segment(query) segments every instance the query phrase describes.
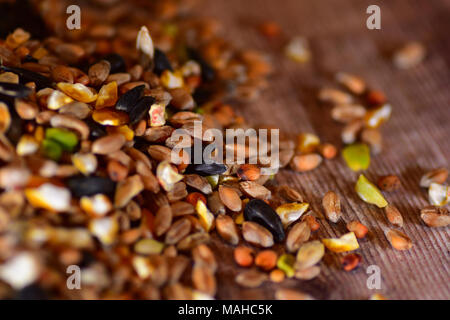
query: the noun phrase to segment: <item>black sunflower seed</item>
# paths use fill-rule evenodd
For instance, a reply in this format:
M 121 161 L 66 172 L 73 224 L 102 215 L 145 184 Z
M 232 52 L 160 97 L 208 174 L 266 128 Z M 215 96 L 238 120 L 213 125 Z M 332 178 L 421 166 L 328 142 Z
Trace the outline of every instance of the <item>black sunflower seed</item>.
M 137 86 L 132 89 L 128 91 L 120 97 L 116 104 L 115 108 L 118 110 L 124 111 L 129 113 L 132 109 L 142 97 L 144 92 L 145 86 L 146 85 L 139 85 L 141 86 Z
M 284 240 L 285 234 L 283 227 L 282 222 L 279 216 L 268 204 L 261 200 L 257 199 L 252 199 L 254 200 L 249 201 L 244 210 L 244 217 L 246 221 L 252 221 L 257 223 L 263 226 L 271 232 L 274 237 L 275 241 L 279 242 Z
M 107 133 L 104 127 L 92 119 L 90 118 L 85 120 L 86 124 L 89 126 L 90 132 L 90 137 L 94 139 L 96 139 L 105 136 Z
M 202 79 L 207 82 L 210 81 L 214 80 L 215 76 L 215 72 L 214 70 L 209 63 L 207 63 L 199 52 L 192 48 L 187 48 L 187 52 L 189 57 L 199 63 L 201 67 L 201 71 Z
M 16 74 L 19 75 L 21 83 L 31 82 L 35 83 L 38 89 L 40 89 L 48 87 L 52 87 L 52 82 L 49 78 L 44 76 L 40 74 L 26 69 L 13 67 L 0 66 L 0 70 L 7 72 L 11 72 Z
M 124 60 L 123 57 L 116 53 L 114 53 L 107 56 L 103 58 L 109 62 L 110 62 L 111 67 L 110 72 L 111 74 L 114 73 L 126 72 L 126 65 Z
M 32 90 L 28 87 L 25 86 L 21 84 L 12 83 L 4 82 L 0 82 L 0 94 L 16 98 L 25 98 L 29 95 L 31 94 Z
M 173 69 L 170 63 L 170 62 L 164 52 L 156 48 L 155 47 L 154 56 L 154 73 L 158 75 L 159 75 L 165 70 L 173 71 Z
M 220 174 L 224 173 L 227 169 L 227 168 L 224 164 L 212 163 L 208 164 L 204 163 L 204 164 L 190 164 L 186 170 L 189 173 L 196 173 L 202 176 L 208 176 L 213 175 Z
M 130 124 L 135 124 L 143 118 L 148 112 L 151 106 L 154 102 L 155 100 L 153 97 L 149 96 L 143 96 L 138 102 L 132 109 L 129 113 Z
M 108 178 L 93 176 L 89 177 L 79 176 L 69 178 L 66 182 L 71 192 L 74 196 L 79 198 L 83 196 L 90 196 L 101 193 L 109 195 L 113 195 L 115 191 L 116 183 Z

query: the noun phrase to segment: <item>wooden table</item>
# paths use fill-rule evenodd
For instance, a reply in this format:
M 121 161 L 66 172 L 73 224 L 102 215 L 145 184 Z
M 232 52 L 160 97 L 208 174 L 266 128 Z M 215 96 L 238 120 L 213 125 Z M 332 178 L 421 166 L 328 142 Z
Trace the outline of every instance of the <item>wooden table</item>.
M 224 25 L 226 37 L 242 47 L 253 47 L 267 52 L 273 60 L 275 71 L 268 88 L 256 102 L 243 106 L 238 111 L 253 123 L 265 123 L 280 127 L 293 134 L 301 132 L 315 132 L 321 139 L 340 145 L 340 125 L 331 120 L 329 109 L 318 104 L 316 97 L 318 88 L 324 85 L 333 85 L 332 74 L 337 71 L 345 71 L 362 76 L 373 87 L 384 91 L 393 104 L 393 117 L 382 129 L 385 140 L 383 153 L 373 158 L 370 168 L 365 172 L 369 179 L 376 180 L 380 175 L 395 174 L 401 178 L 402 186 L 398 192 L 386 193 L 387 200 L 399 208 L 405 220 L 404 232 L 410 236 L 414 244 L 412 249 L 405 252 L 394 250 L 386 240 L 383 230 L 389 226 L 382 210 L 361 201 L 354 192 L 354 185 L 358 174 L 349 170 L 342 159 L 327 161 L 314 171 L 301 174 L 284 169 L 278 176 L 278 181 L 298 188 L 315 210 L 321 211 L 321 197 L 330 189 L 341 195 L 345 221 L 358 220 L 370 228 L 370 236 L 361 242 L 359 252 L 363 257 L 362 267 L 350 273 L 341 271 L 337 254 L 326 253 L 320 277 L 309 281 L 287 280 L 280 285 L 268 283 L 257 289 L 241 289 L 233 280 L 237 270 L 232 260 L 232 248 L 216 241 L 218 260 L 222 262 L 218 271 L 219 290 L 218 299 L 273 299 L 275 289 L 279 286 L 299 289 L 319 299 L 366 299 L 376 291 L 392 299 L 450 299 L 449 228 L 432 229 L 424 225 L 419 216 L 419 210 L 428 203 L 426 190 L 419 188 L 420 177 L 425 171 L 441 166 L 449 167 L 450 151 L 450 95 L 449 88 L 450 36 L 449 1 L 402 1 L 320 0 L 310 1 L 288 0 L 238 0 L 216 1 L 207 0 L 199 11 L 201 15 L 217 17 Z M 282 55 L 280 43 L 267 40 L 258 33 L 255 26 L 266 19 L 278 22 L 288 38 L 298 35 L 306 36 L 310 41 L 313 57 L 311 62 L 299 66 Z M 392 50 L 411 40 L 420 40 L 428 48 L 428 56 L 422 64 L 409 70 L 396 70 L 389 59 Z M 367 30 L 366 25 L 366 7 L 372 3 L 381 6 L 381 30 Z M 346 231 L 344 221 L 334 226 L 321 219 L 321 227 L 314 238 L 342 236 Z M 366 268 L 371 265 L 379 266 L 382 278 L 381 290 L 369 290 L 366 285 L 367 277 Z

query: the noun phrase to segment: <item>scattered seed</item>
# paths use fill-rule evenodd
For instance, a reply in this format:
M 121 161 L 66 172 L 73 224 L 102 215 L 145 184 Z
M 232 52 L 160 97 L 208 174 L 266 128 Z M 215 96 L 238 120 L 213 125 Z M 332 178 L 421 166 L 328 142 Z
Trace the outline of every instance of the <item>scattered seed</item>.
M 300 222 L 296 224 L 295 224 L 288 233 L 286 240 L 286 247 L 289 252 L 296 252 L 304 242 L 308 241 L 310 237 L 311 231 L 307 223 L 305 222 Z
M 347 222 L 347 227 L 348 231 L 353 232 L 359 240 L 365 237 L 368 231 L 368 228 L 364 225 L 358 221 L 352 221 L 348 223 Z M 386 206 L 385 210 L 387 208 Z
M 266 273 L 263 273 L 256 270 L 249 270 L 238 274 L 235 279 L 236 283 L 243 287 L 250 288 L 256 288 L 262 285 L 263 282 L 268 280 L 268 277 Z
M 422 62 L 425 57 L 426 53 L 426 49 L 425 49 L 424 45 L 418 42 L 409 42 L 397 51 L 395 53 L 393 59 L 394 64 L 397 68 L 402 69 L 407 69 L 415 66 Z
M 355 186 L 355 189 L 359 197 L 364 201 L 368 203 L 374 204 L 380 208 L 385 208 L 388 204 L 383 195 L 373 183 L 368 180 L 362 173 L 359 177 L 357 182 Z
M 322 200 L 322 204 L 324 208 L 327 219 L 334 223 L 336 223 L 341 219 L 342 215 L 341 209 L 340 200 L 339 196 L 335 193 L 331 191 L 328 191 L 324 196 Z
M 222 214 L 220 214 L 216 219 L 216 227 L 218 232 L 222 239 L 229 243 L 233 245 L 237 245 L 239 241 L 239 237 L 237 228 L 235 223 L 232 218 L 226 215 Z
M 318 167 L 322 161 L 322 157 L 318 154 L 305 154 L 301 155 L 295 155 L 291 160 L 290 165 L 293 170 L 299 172 L 304 172 L 312 170 Z
M 388 240 L 394 249 L 399 250 L 409 250 L 412 246 L 412 242 L 410 238 L 405 234 L 397 230 L 391 229 L 386 232 L 386 236 Z
M 388 221 L 395 226 L 399 227 L 403 227 L 403 218 L 399 210 L 394 206 L 389 204 L 384 208 Z
M 420 182 L 420 186 L 424 188 L 429 188 L 431 184 L 432 183 L 443 184 L 447 180 L 448 174 L 448 170 L 445 168 L 437 168 L 439 169 L 435 169 L 428 172 L 422 176 Z
M 430 206 L 423 208 L 421 211 L 421 218 L 425 223 L 427 226 L 432 227 L 444 227 L 449 225 L 450 223 L 450 217 L 449 213 L 447 209 L 443 207 L 439 207 Z
M 248 267 L 252 266 L 254 258 L 253 259 L 254 253 L 254 252 L 251 248 L 243 246 L 239 246 L 234 249 L 234 259 L 237 264 L 242 267 Z
M 242 234 L 245 240 L 250 243 L 258 246 L 265 247 L 271 247 L 274 243 L 272 234 L 266 229 L 258 224 L 254 222 L 245 221 L 242 225 Z
M 362 260 L 362 256 L 356 253 L 350 253 L 341 258 L 341 263 L 344 270 L 348 272 L 353 270 L 357 268 L 360 264 Z
M 322 239 L 322 243 L 331 251 L 336 252 L 340 252 L 351 251 L 355 250 L 359 248 L 359 245 L 356 236 L 354 232 L 350 232 L 338 238 L 326 239 Z
M 268 205 L 263 201 L 258 199 L 254 199 L 249 201 L 245 207 L 244 212 L 244 216 L 246 221 L 252 221 L 262 225 L 268 229 L 272 234 L 275 241 L 279 242 L 285 239 L 285 235 L 281 219 L 275 211 Z M 254 223 L 251 223 L 250 226 L 254 227 L 254 225 L 258 225 Z M 264 241 L 267 245 L 271 241 Z M 249 230 L 253 230 L 256 228 L 249 228 Z M 264 232 L 267 230 L 263 228 Z M 265 233 L 261 231 L 260 233 Z
M 278 300 L 313 300 L 313 298 L 308 294 L 300 291 L 288 289 L 278 289 L 275 294 L 275 299 Z
M 256 255 L 255 260 L 255 265 L 266 271 L 269 271 L 276 267 L 277 260 L 278 257 L 275 251 L 271 250 L 263 250 Z

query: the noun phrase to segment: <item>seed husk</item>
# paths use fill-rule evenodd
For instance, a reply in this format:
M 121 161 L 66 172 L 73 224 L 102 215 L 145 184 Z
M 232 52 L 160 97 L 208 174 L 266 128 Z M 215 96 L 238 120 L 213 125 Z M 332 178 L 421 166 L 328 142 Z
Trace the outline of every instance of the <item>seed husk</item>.
M 386 236 L 392 247 L 397 250 L 409 250 L 412 246 L 412 242 L 410 238 L 405 234 L 404 233 L 394 229 L 391 229 L 386 231 Z
M 342 215 L 340 201 L 340 199 L 338 195 L 332 191 L 328 191 L 324 196 L 322 200 L 322 204 L 324 208 L 325 214 L 328 220 L 334 223 L 336 223 L 341 219 Z
M 235 189 L 230 187 L 226 187 L 222 185 L 220 185 L 218 191 L 219 189 L 219 196 L 221 201 L 226 207 L 232 211 L 237 212 L 241 211 L 242 207 L 242 202 L 238 194 L 235 190 Z
M 260 224 L 269 230 L 277 242 L 284 241 L 285 235 L 281 219 L 275 211 L 268 205 L 263 201 L 258 199 L 254 199 L 249 201 L 245 207 L 244 212 L 244 216 L 246 221 L 252 221 Z
M 194 174 L 184 175 L 184 181 L 185 181 L 187 185 L 200 191 L 205 194 L 211 194 L 212 192 L 212 188 L 210 184 L 207 180 L 207 179 L 201 176 Z
M 248 242 L 255 245 L 263 247 L 271 247 L 274 243 L 272 234 L 266 229 L 257 223 L 253 222 L 245 221 L 242 225 L 242 234 L 244 239 Z
M 448 170 L 445 168 L 437 168 L 426 173 L 422 176 L 420 182 L 420 186 L 424 188 L 429 188 L 432 182 L 433 183 L 442 184 L 447 180 L 448 174 Z
M 217 231 L 223 240 L 233 245 L 237 245 L 239 241 L 239 237 L 237 228 L 235 223 L 232 218 L 226 215 L 222 214 L 221 214 L 217 216 L 216 221 L 216 227 Z
M 308 241 L 311 233 L 311 231 L 307 223 L 305 222 L 299 222 L 292 227 L 288 233 L 286 240 L 286 247 L 289 252 L 296 252 L 304 242 Z
M 386 215 L 387 218 L 390 223 L 397 227 L 403 227 L 403 218 L 399 210 L 394 206 L 389 204 L 384 208 Z
M 258 199 L 263 200 L 270 198 L 271 194 L 271 191 L 258 183 L 253 181 L 245 181 L 239 183 L 240 188 L 247 196 Z
M 420 217 L 424 221 L 427 226 L 432 227 L 444 227 L 449 225 L 450 223 L 450 216 L 447 208 L 441 207 L 429 206 L 422 209 Z
M 400 179 L 395 175 L 388 175 L 380 177 L 377 183 L 378 186 L 381 190 L 389 192 L 394 191 L 399 189 L 401 184 Z
M 256 270 L 247 270 L 249 271 L 245 271 L 238 274 L 235 279 L 236 283 L 237 283 L 243 287 L 250 288 L 256 288 L 262 285 L 264 281 L 268 281 L 268 277 L 267 274 Z
M 213 191 L 208 197 L 207 202 L 208 206 L 210 209 L 215 215 L 224 214 L 226 211 L 225 207 L 220 198 L 219 192 L 217 191 Z

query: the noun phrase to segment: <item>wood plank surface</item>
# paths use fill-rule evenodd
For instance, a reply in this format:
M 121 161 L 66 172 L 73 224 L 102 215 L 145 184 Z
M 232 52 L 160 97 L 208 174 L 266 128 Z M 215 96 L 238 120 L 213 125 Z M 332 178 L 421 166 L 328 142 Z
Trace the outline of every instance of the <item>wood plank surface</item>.
M 275 67 L 275 73 L 270 80 L 269 87 L 256 102 L 239 107 L 239 112 L 254 124 L 264 123 L 280 127 L 289 133 L 314 132 L 323 140 L 340 145 L 340 125 L 331 120 L 329 109 L 318 104 L 316 97 L 318 88 L 325 85 L 333 85 L 332 74 L 337 71 L 345 71 L 359 75 L 366 79 L 371 87 L 383 90 L 393 104 L 393 117 L 382 129 L 385 142 L 382 154 L 373 158 L 366 175 L 373 180 L 384 174 L 396 174 L 401 178 L 402 186 L 398 192 L 386 193 L 387 200 L 398 207 L 404 216 L 405 224 L 403 231 L 410 236 L 414 244 L 412 249 L 405 252 L 393 250 L 383 234 L 388 223 L 382 210 L 365 203 L 358 198 L 353 189 L 358 174 L 349 170 L 342 159 L 328 161 L 312 172 L 301 174 L 284 169 L 278 176 L 277 182 L 297 187 L 316 211 L 321 211 L 321 197 L 330 189 L 341 195 L 345 222 L 357 219 L 369 227 L 370 233 L 367 239 L 360 241 L 359 253 L 364 257 L 362 267 L 348 274 L 340 269 L 338 255 L 328 252 L 322 265 L 322 273 L 318 278 L 308 281 L 288 280 L 279 285 L 268 283 L 257 289 L 243 289 L 236 285 L 233 279 L 238 270 L 232 260 L 232 248 L 219 241 L 215 241 L 220 268 L 217 276 L 219 283 L 219 299 L 273 299 L 276 287 L 297 288 L 319 299 L 366 299 L 376 291 L 392 299 L 450 299 L 449 236 L 448 228 L 432 229 L 424 225 L 419 216 L 419 210 L 428 204 L 426 190 L 419 188 L 420 177 L 425 171 L 441 166 L 449 166 L 450 153 L 449 68 L 450 56 L 449 17 L 450 7 L 448 1 L 376 1 L 381 8 L 381 30 L 367 30 L 365 9 L 374 1 L 348 0 L 321 0 L 309 1 L 287 0 L 238 0 L 216 1 L 207 0 L 203 4 L 198 14 L 215 17 L 223 24 L 226 37 L 241 47 L 256 48 L 268 53 Z M 256 31 L 255 24 L 271 19 L 279 23 L 287 37 L 302 35 L 309 39 L 313 55 L 311 63 L 299 65 L 283 57 L 280 43 L 266 40 Z M 411 40 L 418 40 L 426 45 L 428 52 L 426 60 L 418 66 L 408 70 L 396 70 L 389 59 L 392 50 Z M 314 237 L 319 238 L 342 235 L 346 230 L 344 222 L 332 225 L 321 219 L 321 228 Z M 377 264 L 381 271 L 382 281 L 380 290 L 369 290 L 366 285 L 367 278 L 366 267 Z

